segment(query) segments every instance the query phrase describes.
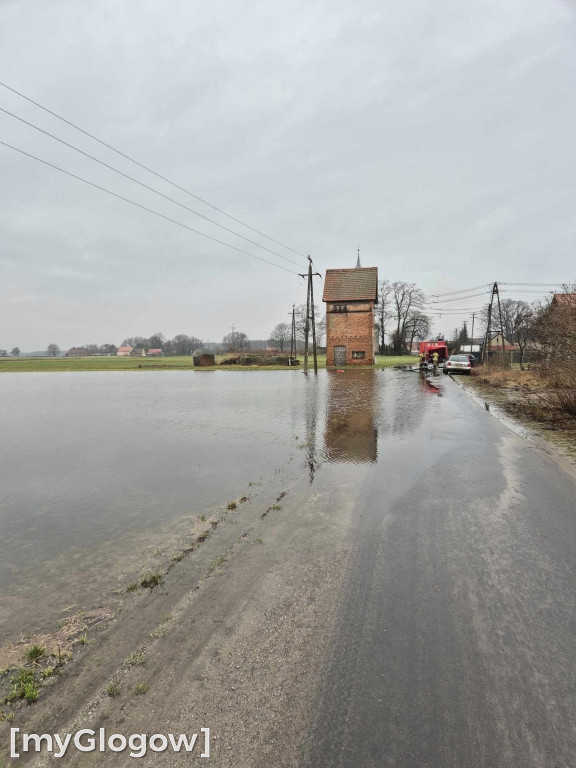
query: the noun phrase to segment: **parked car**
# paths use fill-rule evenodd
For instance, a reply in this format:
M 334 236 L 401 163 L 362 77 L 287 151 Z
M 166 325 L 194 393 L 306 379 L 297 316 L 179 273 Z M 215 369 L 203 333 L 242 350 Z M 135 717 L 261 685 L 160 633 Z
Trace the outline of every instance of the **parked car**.
M 462 373 L 470 375 L 471 371 L 472 363 L 469 358 L 472 356 L 466 354 L 457 354 L 450 357 L 446 363 L 444 369 L 444 374 L 457 373 Z

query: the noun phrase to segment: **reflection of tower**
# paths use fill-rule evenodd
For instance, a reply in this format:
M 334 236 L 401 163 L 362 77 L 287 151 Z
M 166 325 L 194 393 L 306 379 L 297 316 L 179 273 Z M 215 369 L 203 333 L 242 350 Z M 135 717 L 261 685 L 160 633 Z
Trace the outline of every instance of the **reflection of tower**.
M 377 461 L 377 443 L 378 433 L 375 421 L 375 413 L 378 400 L 376 391 L 377 377 L 375 370 L 353 371 L 349 370 L 344 374 L 327 370 L 328 380 L 327 413 L 324 437 L 326 458 L 331 462 L 342 462 L 370 463 Z

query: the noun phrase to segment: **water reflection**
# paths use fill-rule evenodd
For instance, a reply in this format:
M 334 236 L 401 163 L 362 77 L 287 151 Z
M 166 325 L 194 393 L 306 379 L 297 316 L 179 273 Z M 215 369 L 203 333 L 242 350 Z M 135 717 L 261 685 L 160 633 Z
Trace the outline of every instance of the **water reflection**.
M 314 480 L 315 474 L 320 465 L 317 450 L 317 426 L 320 391 L 320 384 L 318 378 L 307 377 L 306 381 L 305 410 L 305 427 L 306 441 L 305 446 L 309 483 L 312 484 Z
M 379 383 L 377 370 L 349 371 L 341 375 L 335 371 L 328 371 L 328 381 L 324 441 L 326 458 L 332 462 L 373 463 L 377 461 L 378 448 L 377 411 L 378 399 L 377 388 Z

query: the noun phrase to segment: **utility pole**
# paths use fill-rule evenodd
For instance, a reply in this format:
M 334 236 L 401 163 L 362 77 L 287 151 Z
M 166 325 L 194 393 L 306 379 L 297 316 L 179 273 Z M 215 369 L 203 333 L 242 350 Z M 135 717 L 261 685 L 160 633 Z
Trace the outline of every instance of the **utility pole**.
M 488 317 L 485 335 L 482 357 L 484 363 L 488 357 L 488 345 L 490 337 L 492 314 L 492 312 L 494 297 L 497 292 L 497 283 L 494 283 L 492 287 L 490 302 L 488 312 Z
M 505 356 L 505 342 L 503 334 L 504 329 L 503 324 L 501 306 L 498 285 L 496 281 L 494 284 L 494 290 L 496 294 L 498 302 L 498 306 L 500 325 L 500 332 L 502 343 L 502 352 Z
M 472 347 L 474 343 L 474 325 L 476 313 L 472 313 L 471 318 L 472 316 L 471 336 L 470 342 L 471 350 L 471 354 L 472 352 Z
M 305 325 L 305 338 L 304 361 L 303 370 L 306 375 L 308 372 L 308 360 L 309 340 L 310 328 L 312 328 L 314 369 L 315 374 L 317 374 L 317 352 L 315 322 L 315 314 L 313 294 L 313 276 L 322 276 L 318 273 L 313 273 L 312 268 L 312 259 L 308 254 L 308 273 L 299 275 L 307 280 L 307 297 Z

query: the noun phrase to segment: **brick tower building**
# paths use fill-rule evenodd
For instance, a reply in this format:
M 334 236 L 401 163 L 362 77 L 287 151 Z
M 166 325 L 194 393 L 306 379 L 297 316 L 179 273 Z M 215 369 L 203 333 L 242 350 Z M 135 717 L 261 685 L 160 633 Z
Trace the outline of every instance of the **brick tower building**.
M 326 304 L 326 328 L 327 366 L 364 365 L 374 365 L 374 306 L 378 300 L 378 274 L 377 267 L 361 268 L 358 261 L 358 267 L 351 269 L 332 269 L 326 271 L 323 300 Z

